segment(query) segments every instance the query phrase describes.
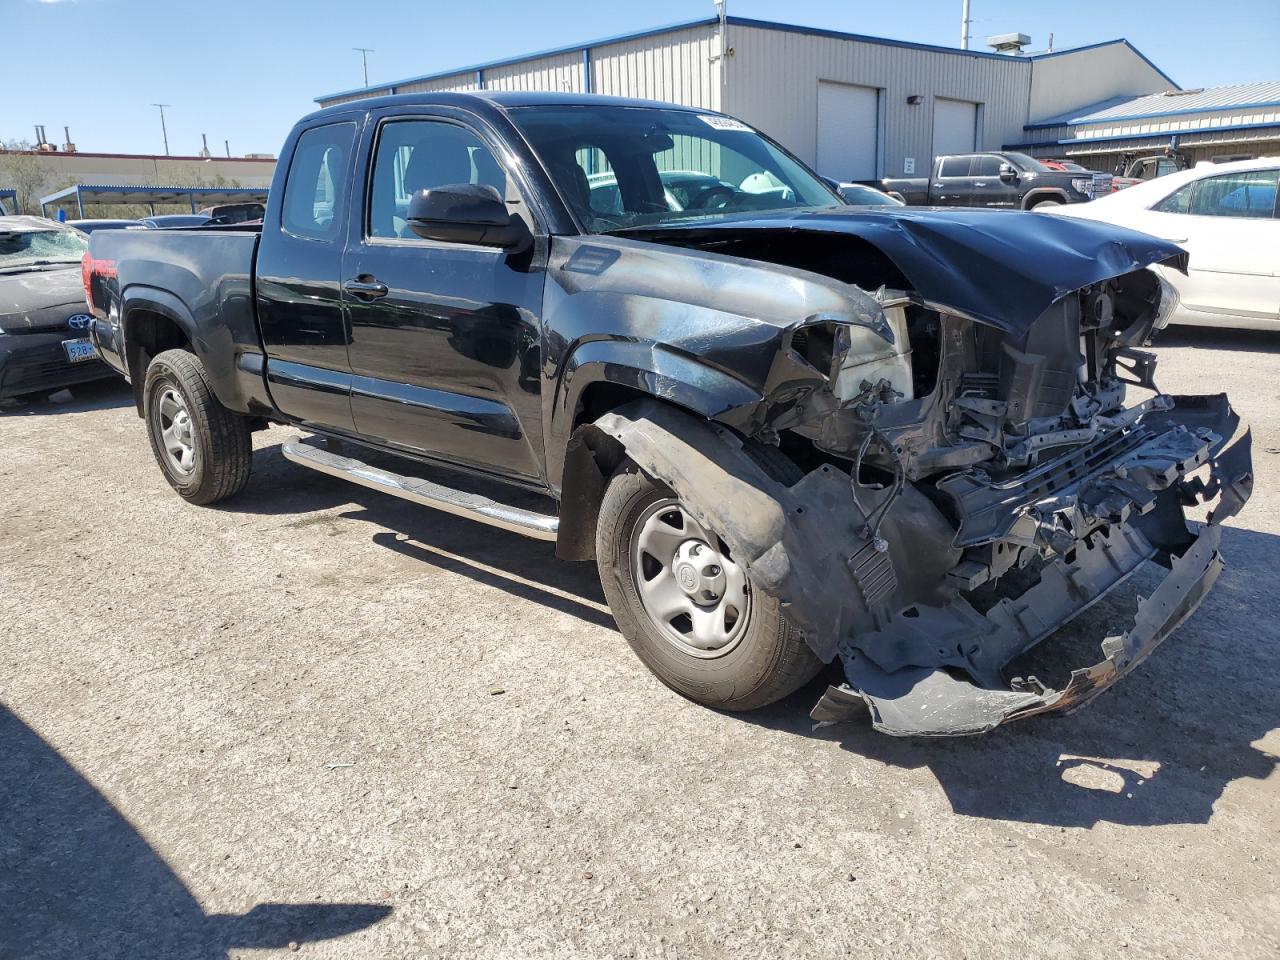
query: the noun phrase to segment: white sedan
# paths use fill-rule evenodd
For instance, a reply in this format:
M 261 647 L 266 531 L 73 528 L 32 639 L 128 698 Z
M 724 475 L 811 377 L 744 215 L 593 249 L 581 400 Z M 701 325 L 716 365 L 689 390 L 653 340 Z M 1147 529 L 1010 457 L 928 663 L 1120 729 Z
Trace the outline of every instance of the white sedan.
M 1052 208 L 1050 214 L 1096 220 L 1131 228 L 1177 243 L 1191 254 L 1187 276 L 1167 268 L 1157 268 L 1176 289 L 1181 302 L 1171 318 L 1170 323 L 1274 330 L 1280 322 L 1280 212 L 1277 208 L 1280 159 L 1275 157 L 1219 164 L 1206 163 L 1134 186 L 1087 203 Z

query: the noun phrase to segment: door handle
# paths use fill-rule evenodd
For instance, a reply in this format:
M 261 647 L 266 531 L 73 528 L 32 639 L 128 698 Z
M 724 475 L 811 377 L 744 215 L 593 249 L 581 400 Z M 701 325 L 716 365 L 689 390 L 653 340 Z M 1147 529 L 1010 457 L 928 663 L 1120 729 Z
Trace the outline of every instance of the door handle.
M 343 285 L 344 291 L 359 299 L 369 301 L 379 299 L 388 295 L 389 289 L 387 285 L 363 274 L 362 277 L 346 280 Z

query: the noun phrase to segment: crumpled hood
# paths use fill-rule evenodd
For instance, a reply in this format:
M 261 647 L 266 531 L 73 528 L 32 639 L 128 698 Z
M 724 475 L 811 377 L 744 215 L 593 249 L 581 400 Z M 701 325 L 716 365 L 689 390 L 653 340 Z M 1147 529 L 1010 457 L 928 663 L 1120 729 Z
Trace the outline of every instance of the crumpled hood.
M 14 274 L 0 274 L 0 330 L 22 332 L 66 328 L 67 317 L 87 313 L 83 283 L 79 264 L 73 264 L 64 269 L 46 269 Z
M 1080 288 L 1160 262 L 1185 271 L 1187 254 L 1175 244 L 1115 225 L 1025 212 L 970 209 L 837 207 L 806 211 L 788 211 L 625 231 L 627 236 L 657 239 L 693 234 L 701 239 L 753 231 L 842 235 L 862 238 L 889 257 L 921 296 L 1008 331 L 1025 329 L 1056 301 Z

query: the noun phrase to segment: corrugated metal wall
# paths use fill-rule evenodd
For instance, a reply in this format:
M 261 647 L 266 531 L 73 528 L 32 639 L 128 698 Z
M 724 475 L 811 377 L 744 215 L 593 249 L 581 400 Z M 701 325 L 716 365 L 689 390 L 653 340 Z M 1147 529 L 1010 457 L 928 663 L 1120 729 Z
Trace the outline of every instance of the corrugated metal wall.
M 1127 97 L 1164 91 L 1172 86 L 1168 79 L 1125 44 L 1119 42 L 1103 46 L 1075 51 L 1069 51 L 1032 61 L 1031 90 L 1028 108 L 1028 123 L 1058 117 L 1066 111 L 1120 97 Z
M 590 47 L 590 92 L 601 94 L 662 100 L 714 109 L 719 109 L 720 80 L 718 64 L 713 60 L 718 49 L 715 30 L 705 25 Z M 583 92 L 588 91 L 581 48 L 483 69 L 482 82 L 475 69 L 430 79 L 387 84 L 364 92 L 322 99 L 325 106 L 391 93 L 470 91 L 481 89 Z
M 397 84 L 392 88 L 386 88 L 375 92 L 379 94 L 389 93 L 434 92 L 461 92 L 474 91 L 480 89 L 475 71 L 467 71 L 445 77 L 407 83 Z
M 713 59 L 718 51 L 716 32 L 712 27 L 700 26 L 592 48 L 592 93 L 660 100 L 715 110 L 720 109 L 720 78 L 718 61 Z
M 880 176 L 904 176 L 903 159 L 914 157 L 916 175 L 925 175 L 933 156 L 932 136 L 934 100 L 938 97 L 979 103 L 980 149 L 994 149 L 1023 138 L 1031 61 L 1012 57 L 982 57 L 743 26 L 730 26 L 728 43 L 735 53 L 729 61 L 725 110 L 762 129 L 810 164 L 816 162 L 818 80 L 828 80 L 873 87 L 884 90 Z M 923 99 L 919 105 L 909 105 L 906 98 L 917 95 Z
M 525 90 L 551 92 L 582 92 L 585 88 L 583 82 L 583 65 L 581 51 L 576 51 L 534 59 L 511 65 L 491 68 L 484 71 L 484 88 L 494 90 Z

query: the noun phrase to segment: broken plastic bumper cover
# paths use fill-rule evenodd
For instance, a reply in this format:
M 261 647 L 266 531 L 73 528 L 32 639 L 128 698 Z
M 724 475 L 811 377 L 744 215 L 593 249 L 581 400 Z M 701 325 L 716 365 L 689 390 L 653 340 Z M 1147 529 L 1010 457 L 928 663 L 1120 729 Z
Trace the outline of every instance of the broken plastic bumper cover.
M 984 733 L 1004 722 L 1045 713 L 1066 713 L 1083 706 L 1138 665 L 1197 608 L 1215 582 L 1224 564 L 1218 549 L 1222 528 L 1216 524 L 1206 526 L 1190 548 L 1173 562 L 1173 568 L 1154 593 L 1140 602 L 1134 623 L 1125 634 L 1109 636 L 1102 645 L 1106 658 L 1091 666 L 1074 671 L 1062 690 L 1051 690 L 1032 683 L 1016 683 L 1008 690 L 983 688 L 939 668 L 907 667 L 891 672 L 884 671 L 863 654 L 853 650 L 843 661 L 850 685 L 829 688 L 812 711 L 811 718 L 819 722 L 834 722 L 865 714 L 869 708 L 874 728 L 896 736 L 957 736 Z M 991 634 L 999 634 L 1009 626 L 989 616 L 980 618 Z M 1085 599 L 1085 607 L 1117 584 L 1119 580 Z M 1031 605 L 1024 609 L 1029 619 L 1037 619 L 1037 609 Z
M 896 736 L 958 736 L 984 733 L 1008 721 L 1049 713 L 1067 713 L 1080 708 L 1134 669 L 1200 605 L 1224 567 L 1220 547 L 1223 520 L 1240 510 L 1252 488 L 1251 437 L 1222 397 L 1185 397 L 1153 425 L 1180 428 L 1212 439 L 1206 456 L 1174 464 L 1173 476 L 1182 477 L 1186 469 L 1207 461 L 1210 479 L 1178 479 L 1167 486 L 1129 522 L 1115 522 L 1077 541 L 1075 549 L 1044 567 L 1037 583 L 1016 597 L 1003 599 L 981 615 L 961 597 L 942 607 L 914 606 L 898 614 L 884 629 L 840 642 L 847 683 L 827 690 L 810 715 L 821 724 L 868 714 L 876 730 Z M 1019 654 L 1034 647 L 1130 577 L 1150 558 L 1166 564 L 1170 570 L 1151 595 L 1140 600 L 1131 626 L 1102 640 L 1100 662 L 1074 670 L 1062 689 L 1049 689 L 1031 677 L 1001 684 L 999 669 Z M 1182 517 L 1182 507 L 1218 499 L 1209 521 L 1193 533 Z M 1145 488 L 1160 489 L 1165 473 L 1147 474 Z M 937 660 L 922 666 L 920 652 L 926 648 L 936 652 Z

